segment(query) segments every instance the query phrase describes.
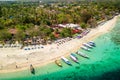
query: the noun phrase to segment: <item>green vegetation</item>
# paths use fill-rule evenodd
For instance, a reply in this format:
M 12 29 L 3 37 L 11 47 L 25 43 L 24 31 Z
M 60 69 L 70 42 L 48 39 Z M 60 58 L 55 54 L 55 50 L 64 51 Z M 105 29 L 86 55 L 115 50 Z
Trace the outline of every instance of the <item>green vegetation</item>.
M 61 32 L 60 36 L 63 38 L 66 37 L 72 37 L 72 32 L 70 28 L 64 28 Z
M 85 23 L 81 23 L 80 25 L 82 29 L 83 27 L 83 29 L 87 28 L 87 25 Z
M 120 4 L 119 6 L 120 1 L 119 0 L 113 1 L 115 0 L 105 1 L 95 1 L 91 2 L 87 1 L 74 1 L 72 0 L 70 5 L 68 1 L 63 3 L 61 2 L 57 2 L 53 1 L 53 3 L 45 4 L 47 3 L 41 3 L 43 4 L 36 2 L 12 2 L 8 3 L 4 2 L 0 4 L 0 41 L 5 42 L 9 40 L 16 40 L 24 42 L 27 38 L 31 38 L 39 36 L 39 37 L 44 39 L 46 40 L 50 39 L 52 40 L 56 39 L 56 38 L 53 33 L 56 32 L 56 31 L 56 30 L 49 27 L 57 24 L 70 23 L 80 24 L 81 27 L 85 29 L 89 27 L 95 27 L 99 21 L 111 19 L 112 17 L 120 12 Z M 59 36 L 60 38 L 67 37 L 72 37 L 72 30 L 69 28 L 65 28 L 57 31 L 58 33 L 59 31 L 60 36 Z M 14 29 L 12 32 L 11 29 Z

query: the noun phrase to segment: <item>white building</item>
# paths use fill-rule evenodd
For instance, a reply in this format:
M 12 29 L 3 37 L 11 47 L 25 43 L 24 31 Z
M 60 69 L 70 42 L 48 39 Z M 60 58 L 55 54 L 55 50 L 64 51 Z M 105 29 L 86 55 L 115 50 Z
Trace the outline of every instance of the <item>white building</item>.
M 58 26 L 65 28 L 77 28 L 81 27 L 77 24 L 74 24 L 71 23 L 67 24 L 59 24 Z

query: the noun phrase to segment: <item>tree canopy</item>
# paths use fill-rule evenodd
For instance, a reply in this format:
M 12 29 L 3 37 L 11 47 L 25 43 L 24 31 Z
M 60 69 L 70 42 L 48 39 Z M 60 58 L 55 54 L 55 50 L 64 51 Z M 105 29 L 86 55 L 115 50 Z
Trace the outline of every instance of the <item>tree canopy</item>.
M 68 1 L 63 3 L 61 2 L 54 2 L 54 1 L 50 3 L 43 3 L 41 4 L 37 2 L 34 2 L 32 3 L 28 1 L 24 2 L 18 2 L 4 3 L 0 5 L 0 40 L 2 41 L 14 38 L 14 40 L 22 40 L 26 39 L 26 35 L 30 36 L 28 37 L 40 36 L 43 38 L 48 38 L 46 39 L 52 38 L 50 39 L 55 39 L 53 33 L 56 31 L 50 27 L 58 24 L 62 24 L 71 23 L 80 24 L 81 27 L 85 29 L 89 27 L 89 26 L 94 27 L 99 21 L 104 20 L 111 19 L 115 14 L 120 12 L 120 4 L 119 6 L 120 1 L 118 0 L 112 1 L 114 0 L 106 1 L 100 1 L 102 0 L 96 1 L 91 1 L 93 2 L 85 1 L 81 1 L 83 2 L 77 1 L 72 2 L 74 1 L 69 2 L 72 4 L 67 3 L 70 1 L 68 0 Z M 63 28 L 65 29 L 60 29 L 62 30 L 57 32 L 59 32 L 61 37 L 71 37 L 72 35 L 71 29 L 67 28 Z M 10 35 L 12 34 L 8 31 L 11 29 L 13 29 L 17 30 L 17 33 L 14 35 Z M 5 36 L 2 35 L 7 35 Z

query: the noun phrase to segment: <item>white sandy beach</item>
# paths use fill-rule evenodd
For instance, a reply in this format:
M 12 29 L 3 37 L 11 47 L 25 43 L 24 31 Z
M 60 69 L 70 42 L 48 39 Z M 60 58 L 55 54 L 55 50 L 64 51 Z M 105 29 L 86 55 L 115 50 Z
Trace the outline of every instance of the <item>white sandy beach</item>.
M 60 45 L 58 49 L 57 46 L 57 45 L 53 43 L 54 44 L 49 45 L 45 45 L 44 48 L 37 49 L 31 50 L 27 50 L 16 48 L 0 48 L 0 73 L 4 73 L 9 72 L 18 71 L 26 69 L 29 69 L 29 65 L 32 64 L 34 67 L 41 66 L 45 65 L 51 62 L 55 61 L 55 59 L 59 59 L 62 56 L 66 56 L 70 54 L 72 52 L 74 52 L 78 50 L 82 44 L 82 43 L 87 42 L 94 39 L 99 36 L 110 31 L 114 26 L 116 22 L 118 16 L 115 17 L 111 20 L 108 21 L 102 25 L 100 25 L 96 28 L 91 30 L 87 35 L 80 39 L 73 39 L 65 43 Z

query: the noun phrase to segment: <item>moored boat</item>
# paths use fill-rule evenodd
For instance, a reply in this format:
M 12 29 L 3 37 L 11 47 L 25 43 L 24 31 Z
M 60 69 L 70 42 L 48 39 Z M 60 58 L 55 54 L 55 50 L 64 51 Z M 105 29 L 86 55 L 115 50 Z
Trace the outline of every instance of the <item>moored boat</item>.
M 30 70 L 32 74 L 35 74 L 35 70 L 33 66 L 32 67 L 32 63 L 30 66 Z
M 72 55 L 70 55 L 70 57 L 74 62 L 79 63 L 77 58 Z
M 70 54 L 75 57 L 77 59 L 78 59 L 76 55 L 73 53 Z
M 72 65 L 70 61 L 66 58 L 65 57 L 61 57 L 61 58 L 66 64 L 71 65 Z
M 90 51 L 90 49 L 86 48 L 88 47 L 82 46 L 81 45 L 81 49 L 88 51 Z
M 89 60 L 89 56 L 79 51 L 78 51 L 75 53 L 85 58 L 88 58 Z
M 92 48 L 92 46 L 86 43 L 83 43 L 83 45 L 89 48 Z
M 55 60 L 55 63 L 60 67 L 62 67 L 62 65 L 59 60 Z
M 95 47 L 96 46 L 94 42 L 93 41 L 89 41 L 88 44 Z
M 88 41 L 91 43 L 95 44 L 94 41 Z

